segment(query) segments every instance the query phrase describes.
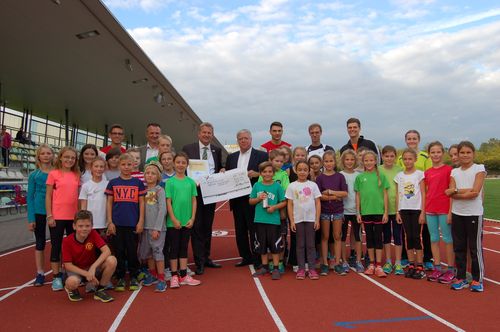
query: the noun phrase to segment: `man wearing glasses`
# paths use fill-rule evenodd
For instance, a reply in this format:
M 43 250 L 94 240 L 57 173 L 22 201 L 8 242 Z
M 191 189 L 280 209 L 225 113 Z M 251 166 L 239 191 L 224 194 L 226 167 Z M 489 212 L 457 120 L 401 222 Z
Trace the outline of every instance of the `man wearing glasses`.
M 111 144 L 100 149 L 100 152 L 105 155 L 113 148 L 119 148 L 122 153 L 126 153 L 126 149 L 122 146 L 122 143 L 124 139 L 124 130 L 122 126 L 118 124 L 113 124 L 110 128 L 108 133 L 108 137 L 111 141 Z

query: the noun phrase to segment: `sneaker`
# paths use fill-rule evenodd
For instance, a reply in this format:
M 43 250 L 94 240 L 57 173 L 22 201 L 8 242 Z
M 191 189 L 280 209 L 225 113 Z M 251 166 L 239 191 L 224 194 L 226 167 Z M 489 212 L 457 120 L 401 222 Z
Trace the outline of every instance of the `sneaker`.
M 172 274 L 170 269 L 168 268 L 167 267 L 164 271 L 165 279 L 166 281 L 170 281 L 172 277 Z
M 387 262 L 383 265 L 382 269 L 385 274 L 390 274 L 392 272 L 393 268 L 393 267 L 392 263 L 388 262 Z
M 434 266 L 432 262 L 428 261 L 430 262 L 424 262 L 424 268 L 426 271 L 430 271 L 434 270 Z
M 350 272 L 350 267 L 348 263 L 347 262 L 343 262 L 342 265 L 342 269 L 343 267 L 344 271 L 346 274 Z
M 283 262 L 279 262 L 278 269 L 280 274 L 284 274 L 285 272 L 285 266 Z
M 310 271 L 309 269 L 308 275 L 309 279 L 313 280 L 317 280 L 319 279 L 319 275 L 315 269 L 311 269 Z
M 188 267 L 187 268 L 187 275 L 191 276 L 195 275 L 195 272 L 193 271 Z
M 369 265 L 364 272 L 365 275 L 373 275 L 375 271 L 375 266 L 373 264 L 369 264 Z
M 281 275 L 279 269 L 274 269 L 271 274 L 272 274 L 272 280 L 277 280 L 281 279 Z
M 142 268 L 139 271 L 138 275 L 137 273 L 137 280 L 140 282 L 146 278 L 149 273 L 148 269 L 146 268 Z
M 470 287 L 469 286 L 469 282 L 468 284 L 467 281 L 463 279 L 457 279 L 452 283 L 450 288 L 453 290 L 459 290 Z
M 402 259 L 401 261 L 401 265 L 403 268 L 407 268 L 409 266 L 409 262 L 408 259 Z
M 123 278 L 118 280 L 115 287 L 115 291 L 119 292 L 123 292 L 125 290 L 125 286 L 126 284 L 124 279 Z
M 130 291 L 135 291 L 139 289 L 139 283 L 137 279 L 136 278 L 132 278 L 130 281 L 129 288 Z
M 416 270 L 413 266 L 410 266 L 405 273 L 405 277 L 408 278 L 412 278 L 412 277 Z
M 60 291 L 64 289 L 63 282 L 61 277 L 54 277 L 53 281 L 52 282 L 52 286 L 51 286 L 53 291 Z
M 306 276 L 305 270 L 303 269 L 299 269 L 296 274 L 296 279 L 300 280 L 304 280 Z
M 365 269 L 364 267 L 360 261 L 356 261 L 355 264 L 354 268 L 355 268 L 357 273 L 364 273 Z
M 98 289 L 94 294 L 94 300 L 98 300 L 105 303 L 110 302 L 114 300 L 114 298 L 107 293 L 104 289 Z
M 413 279 L 423 279 L 427 276 L 424 269 L 420 267 L 417 267 L 411 277 Z
M 95 292 L 97 288 L 96 287 L 95 285 L 89 282 L 88 281 L 85 285 L 85 293 L 91 293 Z
M 375 272 L 374 272 L 377 277 L 382 278 L 387 277 L 387 274 L 386 274 L 381 266 L 377 266 L 375 269 Z
M 484 291 L 483 284 L 482 282 L 474 281 L 472 281 L 471 285 L 470 283 L 470 288 L 471 292 L 482 292 Z
M 300 270 L 299 269 L 298 265 L 293 265 L 292 270 L 295 274 L 296 273 Z
M 448 269 L 448 270 L 441 274 L 439 278 L 438 277 L 438 282 L 444 284 L 450 284 L 453 280 L 455 277 L 455 275 L 452 269 Z
M 269 264 L 269 271 L 273 271 L 274 269 L 274 263 L 273 262 L 269 262 L 268 266 Z
M 142 283 L 144 286 L 148 286 L 147 287 L 158 283 L 158 279 L 153 276 L 149 272 L 144 279 L 143 277 Z
M 441 276 L 445 274 L 440 271 L 441 270 L 434 270 L 427 278 L 427 280 L 431 282 L 435 282 L 438 281 Z
M 396 264 L 394 270 L 394 274 L 397 275 L 404 275 L 404 271 L 402 265 L 400 264 Z
M 328 275 L 329 271 L 329 266 L 324 264 L 323 263 L 320 267 L 320 274 L 321 276 L 325 276 Z
M 180 285 L 196 286 L 201 284 L 201 281 L 193 278 L 193 277 L 189 275 L 185 275 L 187 276 L 180 278 Z
M 172 277 L 170 281 L 170 288 L 174 289 L 175 288 L 179 288 L 180 286 L 179 281 L 179 277 L 176 275 L 172 275 Z
M 39 287 L 44 285 L 45 281 L 45 275 L 43 274 L 37 274 L 35 278 L 34 284 L 34 287 Z
M 254 277 L 257 277 L 265 275 L 269 272 L 266 268 L 263 267 L 261 268 L 251 275 Z
M 65 288 L 64 289 L 66 290 L 69 300 L 73 302 L 77 302 L 82 300 L 83 299 L 80 294 L 80 292 L 76 289 L 71 291 Z
M 165 281 L 160 281 L 156 284 L 155 291 L 156 292 L 165 292 L 167 288 L 167 285 Z
M 342 276 L 346 275 L 346 274 L 345 270 L 341 264 L 337 264 L 339 265 L 335 265 L 334 269 L 335 273 Z

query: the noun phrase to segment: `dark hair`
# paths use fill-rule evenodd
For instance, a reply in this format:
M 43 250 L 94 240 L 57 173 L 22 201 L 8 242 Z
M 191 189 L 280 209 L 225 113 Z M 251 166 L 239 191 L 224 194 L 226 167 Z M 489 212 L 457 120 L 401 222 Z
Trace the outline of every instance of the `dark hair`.
M 263 172 L 265 168 L 270 167 L 272 168 L 273 173 L 275 172 L 274 168 L 271 162 L 267 161 L 260 163 L 259 166 L 259 172 L 261 173 Z
M 148 123 L 146 127 L 146 128 L 153 127 L 157 127 L 161 128 L 160 124 L 153 122 L 152 123 Z
M 79 210 L 75 215 L 74 219 L 74 223 L 75 223 L 80 220 L 90 220 L 92 224 L 93 222 L 93 215 L 91 211 L 87 210 Z
M 83 174 L 85 171 L 85 162 L 83 156 L 84 152 L 89 149 L 92 149 L 95 153 L 97 158 L 98 154 L 98 152 L 97 147 L 93 144 L 85 144 L 80 151 L 80 154 L 78 160 L 78 165 L 81 173 Z
M 405 148 L 407 149 L 404 149 L 401 155 L 402 158 L 406 153 L 411 153 L 415 158 L 416 161 L 418 157 L 418 155 L 417 151 L 413 150 L 415 149 L 409 148 Z
M 417 134 L 418 139 L 420 140 L 420 134 L 417 130 L 411 129 L 412 130 L 408 130 L 405 134 L 405 140 L 407 136 L 407 135 L 411 133 Z
M 458 144 L 452 144 L 448 149 L 448 151 L 454 148 L 458 150 Z
M 475 148 L 472 142 L 468 141 L 462 141 L 458 144 L 457 149 L 459 153 L 462 148 L 466 147 L 470 148 L 473 152 L 475 152 Z
M 393 152 L 397 157 L 397 151 L 395 147 L 391 145 L 387 145 L 383 147 L 382 151 L 382 155 L 387 153 L 389 152 Z
M 347 126 L 352 123 L 357 123 L 359 127 L 361 127 L 360 120 L 356 118 L 352 117 L 353 118 L 349 118 L 346 123 L 346 127 Z
M 120 156 L 122 153 L 120 148 L 111 148 L 106 155 L 105 160 L 106 158 L 106 162 L 107 161 L 112 158 L 116 156 Z
M 312 129 L 317 127 L 317 129 L 318 127 L 321 133 L 322 131 L 322 126 L 318 123 L 314 123 L 310 125 L 309 124 L 308 131 L 309 133 L 311 130 Z
M 283 128 L 283 126 L 281 122 L 275 121 L 271 123 L 270 128 L 270 129 L 274 126 L 279 126 L 277 127 Z
M 312 158 L 316 159 L 320 161 L 320 163 L 321 165 L 323 161 L 321 157 L 317 155 L 311 155 L 308 160 L 309 163 Z M 294 166 L 297 166 L 298 162 L 297 164 Z
M 307 166 L 309 170 L 310 168 L 310 164 L 309 166 L 308 162 L 301 160 L 302 161 L 298 161 L 295 165 L 295 169 L 297 169 L 297 167 L 301 164 L 303 164 Z M 318 156 L 314 155 L 312 156 L 311 155 L 311 159 L 313 157 L 317 157 L 319 158 Z
M 108 131 L 108 133 L 111 133 L 113 129 L 117 129 L 116 128 L 120 129 L 124 131 L 124 128 L 119 124 L 115 124 L 111 125 L 111 126 Z
M 428 153 L 430 153 L 430 149 L 435 146 L 439 146 L 444 154 L 444 147 L 442 143 L 438 141 L 434 141 L 430 143 L 429 144 L 427 150 Z
M 174 156 L 173 160 L 175 163 L 175 161 L 178 157 L 182 157 L 186 159 L 188 165 L 189 163 L 189 159 L 188 155 L 184 152 L 180 152 L 178 153 Z

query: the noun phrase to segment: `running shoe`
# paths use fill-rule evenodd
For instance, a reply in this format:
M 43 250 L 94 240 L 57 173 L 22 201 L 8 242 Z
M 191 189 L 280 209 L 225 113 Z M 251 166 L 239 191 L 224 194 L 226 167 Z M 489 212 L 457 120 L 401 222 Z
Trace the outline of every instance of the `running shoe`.
M 450 288 L 453 290 L 459 290 L 470 287 L 469 286 L 469 284 L 466 280 L 462 279 L 457 279 L 452 283 Z
M 306 276 L 305 270 L 303 269 L 299 269 L 296 274 L 296 279 L 300 280 L 304 280 Z
M 269 264 L 269 271 L 275 270 L 274 269 L 274 263 L 273 262 L 269 262 L 268 266 Z
M 438 278 L 438 282 L 444 284 L 449 284 L 454 280 L 455 276 L 454 272 L 452 269 L 448 269 L 448 270 L 441 274 L 442 275 Z
M 280 280 L 281 278 L 281 274 L 279 270 L 280 269 L 274 269 L 271 274 L 272 281 L 273 280 Z
M 269 272 L 266 268 L 263 267 L 261 268 L 254 273 L 253 274 L 252 276 L 255 277 L 257 277 L 265 275 Z
M 105 303 L 110 302 L 114 300 L 115 299 L 111 296 L 102 288 L 103 289 L 98 289 L 94 294 L 94 300 L 98 300 Z
M 180 287 L 179 280 L 178 276 L 177 275 L 173 275 L 170 281 L 170 288 L 175 289 L 173 288 L 178 288 Z
M 348 263 L 347 262 L 343 262 L 342 265 L 343 270 L 344 268 L 345 273 L 349 273 L 350 271 L 350 267 Z
M 167 286 L 166 281 L 160 281 L 156 284 L 155 291 L 156 292 L 165 292 L 167 288 Z
M 172 274 L 170 269 L 168 268 L 167 267 L 164 271 L 165 276 L 165 280 L 168 281 L 170 281 L 172 277 Z M 189 270 L 188 273 L 189 275 Z
M 427 278 L 427 280 L 431 282 L 435 282 L 439 281 L 439 280 L 444 273 L 442 271 L 435 269 Z
M 471 292 L 482 292 L 484 291 L 483 284 L 482 282 L 474 281 L 472 281 L 471 285 L 470 283 L 470 288 Z
M 369 264 L 365 271 L 364 272 L 365 275 L 373 275 L 375 271 L 375 267 L 374 264 Z
M 69 300 L 73 302 L 77 302 L 82 300 L 83 299 L 80 294 L 80 292 L 76 289 L 71 291 L 66 288 L 63 288 L 66 290 Z
M 393 268 L 393 266 L 391 262 L 387 262 L 383 265 L 383 269 L 382 267 L 384 273 L 389 274 L 392 272 Z
M 37 274 L 33 285 L 35 286 L 33 287 L 39 287 L 44 285 L 45 281 L 45 276 L 42 272 L 42 274 L 38 273 L 40 274 Z
M 424 268 L 426 271 L 430 271 L 434 270 L 434 264 L 432 262 L 428 261 L 429 262 L 424 262 Z
M 278 269 L 280 274 L 284 274 L 285 272 L 285 266 L 283 262 L 279 262 Z
M 414 279 L 422 279 L 426 278 L 426 274 L 424 269 L 423 268 L 419 266 L 415 271 L 412 275 L 411 278 Z
M 131 291 L 135 291 L 139 289 L 139 283 L 137 279 L 135 278 L 131 278 L 129 286 L 129 290 Z
M 386 274 L 381 266 L 377 266 L 375 269 L 375 272 L 374 272 L 377 277 L 382 278 L 387 277 L 387 274 Z
M 354 268 L 355 268 L 357 273 L 364 273 L 365 269 L 364 267 L 360 261 L 356 261 L 355 264 Z
M 195 272 L 193 271 L 188 267 L 187 268 L 187 275 L 193 276 L 194 274 L 195 276 Z
M 51 286 L 53 291 L 60 291 L 64 289 L 63 282 L 61 277 L 54 277 L 53 281 L 52 282 L 52 286 Z
M 397 275 L 405 275 L 404 270 L 401 264 L 396 264 L 394 270 L 394 274 Z
M 320 274 L 321 276 L 325 276 L 329 274 L 329 267 L 328 265 L 322 264 L 320 267 Z
M 319 278 L 319 276 L 316 270 L 315 269 L 311 269 L 310 271 L 309 269 L 308 275 L 309 279 L 314 280 L 318 280 Z
M 334 270 L 337 275 L 341 275 L 342 276 L 346 275 L 346 274 L 345 270 L 341 264 L 337 264 L 336 266 L 335 264 Z
M 115 287 L 115 291 L 119 292 L 123 292 L 125 290 L 125 286 L 126 284 L 124 279 L 123 278 L 118 280 Z
M 149 273 L 148 268 L 144 267 L 142 267 L 141 269 L 140 267 L 139 273 L 137 275 L 137 280 L 140 282 L 146 278 Z
M 181 277 L 180 280 L 180 285 L 196 286 L 201 284 L 201 281 L 193 278 L 192 276 L 186 275 L 185 277 Z M 279 272 L 278 273 L 279 275 Z
M 405 273 L 405 277 L 408 278 L 412 278 L 413 274 L 417 271 L 416 270 L 413 266 L 409 266 Z
M 409 262 L 408 259 L 402 259 L 401 262 L 401 264 L 403 268 L 407 268 L 409 266 Z
M 142 284 L 145 286 L 150 286 L 158 283 L 158 279 L 153 276 L 149 272 L 144 279 L 143 277 Z

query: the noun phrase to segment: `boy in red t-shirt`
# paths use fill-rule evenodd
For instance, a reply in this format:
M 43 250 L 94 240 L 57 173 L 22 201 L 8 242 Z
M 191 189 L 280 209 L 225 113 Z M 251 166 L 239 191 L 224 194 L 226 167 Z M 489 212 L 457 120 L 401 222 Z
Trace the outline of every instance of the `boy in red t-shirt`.
M 93 229 L 92 212 L 85 210 L 79 210 L 74 218 L 73 227 L 75 232 L 64 239 L 62 245 L 62 260 L 68 276 L 65 283 L 65 289 L 69 297 L 70 301 L 81 301 L 82 298 L 78 290 L 79 285 L 83 279 L 97 287 L 93 298 L 102 302 L 109 302 L 115 300 L 105 290 L 106 285 L 108 285 L 117 265 L 117 261 L 115 257 L 111 255 L 111 251 L 99 234 Z M 96 247 L 101 251 L 100 257 L 96 257 Z

